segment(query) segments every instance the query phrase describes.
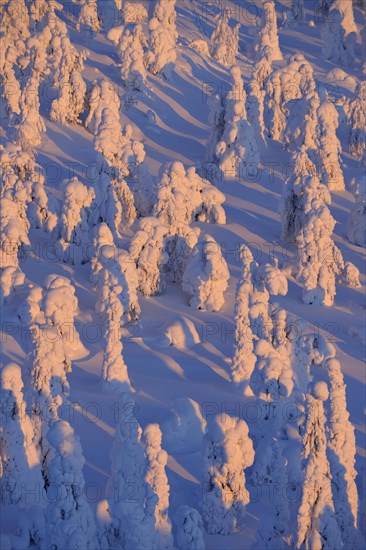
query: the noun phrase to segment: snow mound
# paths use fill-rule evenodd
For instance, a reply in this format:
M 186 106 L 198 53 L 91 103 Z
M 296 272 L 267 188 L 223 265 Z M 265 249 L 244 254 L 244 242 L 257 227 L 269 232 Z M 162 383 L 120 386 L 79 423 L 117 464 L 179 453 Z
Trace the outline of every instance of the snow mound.
M 173 323 L 167 326 L 164 331 L 160 345 L 164 347 L 174 346 L 178 348 L 190 348 L 200 342 L 200 338 L 193 322 L 190 319 L 180 316 L 175 319 Z
M 178 397 L 172 401 L 171 409 L 166 418 L 161 423 L 161 427 L 163 435 L 163 446 L 169 453 L 174 452 L 186 452 L 184 453 L 198 452 L 201 447 L 202 439 L 206 426 L 206 422 L 201 413 L 200 407 L 198 403 L 189 397 Z

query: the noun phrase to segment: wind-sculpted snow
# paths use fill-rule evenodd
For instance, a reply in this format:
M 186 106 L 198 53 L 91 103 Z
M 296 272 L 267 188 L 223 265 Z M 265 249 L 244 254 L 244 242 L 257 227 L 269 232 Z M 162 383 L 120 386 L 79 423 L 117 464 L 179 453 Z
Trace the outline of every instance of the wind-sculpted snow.
M 58 0 L 0 0 L 0 303 L 1 309 L 0 550 L 342 550 L 365 549 L 365 437 L 364 313 L 366 225 L 365 184 L 365 17 L 360 0 L 262 0 Z

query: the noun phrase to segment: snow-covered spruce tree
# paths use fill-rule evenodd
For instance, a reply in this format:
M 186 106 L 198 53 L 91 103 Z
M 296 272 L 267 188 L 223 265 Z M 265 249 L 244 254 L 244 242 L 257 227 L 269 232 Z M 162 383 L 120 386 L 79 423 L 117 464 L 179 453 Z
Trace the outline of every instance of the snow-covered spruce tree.
M 116 52 L 121 63 L 121 75 L 126 87 L 138 91 L 146 91 L 146 70 L 144 58 L 147 45 L 147 41 L 141 25 L 127 25 L 121 28 L 113 29 L 108 33 L 108 38 L 116 45 Z
M 70 179 L 65 188 L 65 193 L 60 223 L 60 242 L 64 255 L 64 261 L 70 262 L 75 265 L 85 263 L 88 259 L 88 255 L 90 252 L 91 241 L 90 228 L 88 222 L 88 210 L 95 196 L 93 188 L 88 188 L 84 185 L 75 177 Z
M 306 547 L 311 548 L 333 549 L 342 547 L 341 535 L 337 523 L 332 499 L 330 499 L 331 487 L 331 475 L 329 463 L 327 456 L 327 446 L 325 428 L 324 402 L 328 399 L 329 394 L 327 384 L 323 382 L 316 382 L 312 394 L 308 393 L 306 397 L 306 423 L 303 438 L 303 450 L 302 455 L 304 474 L 302 493 L 297 519 L 297 529 L 295 545 L 298 549 Z
M 305 213 L 304 212 L 304 192 L 309 177 L 316 175 L 316 167 L 310 159 L 304 145 L 299 149 L 295 150 L 291 159 L 291 172 L 283 185 L 279 209 L 281 220 L 281 237 L 283 241 L 292 242 L 299 233 L 303 225 Z
M 46 544 L 40 547 L 71 548 L 89 550 L 95 550 L 98 546 L 96 539 L 96 527 L 92 511 L 84 492 L 85 483 L 82 469 L 85 462 L 80 442 L 73 429 L 69 423 L 63 420 L 58 420 L 52 423 L 47 433 L 47 437 L 50 449 L 46 459 L 48 483 L 46 490 L 48 504 L 45 512 L 46 516 Z M 57 490 L 57 498 L 55 498 L 55 486 Z
M 330 60 L 337 64 L 344 65 L 348 65 L 352 63 L 354 59 L 354 48 L 357 38 L 357 28 L 354 20 L 352 3 L 347 0 L 335 0 L 332 4 L 324 22 L 322 27 L 323 55 L 326 60 Z
M 27 219 L 19 216 L 17 204 L 12 201 L 12 197 L 8 193 L 2 197 L 2 206 L 0 215 L 1 237 L 1 267 L 4 268 L 10 266 L 19 267 L 19 252 L 29 246 L 30 242 L 28 237 L 29 223 Z
M 0 98 L 1 116 L 5 119 L 12 120 L 15 116 L 20 114 L 21 86 L 16 74 L 14 65 L 17 57 L 17 52 L 14 52 L 14 46 L 8 36 L 0 36 Z
M 0 431 L 0 455 L 2 466 L 1 482 L 3 489 L 3 505 L 18 504 L 20 509 L 26 509 L 37 503 L 37 485 L 39 493 L 42 486 L 42 480 L 39 460 L 37 452 L 33 442 L 33 427 L 26 410 L 26 405 L 23 395 L 23 385 L 21 369 L 16 363 L 10 363 L 1 370 L 1 403 L 2 419 Z M 34 499 L 29 499 L 29 494 L 25 495 L 27 487 L 35 488 Z
M 277 140 L 281 140 L 283 131 L 285 127 L 288 114 L 286 107 L 287 102 L 300 98 L 304 95 L 314 93 L 315 85 L 312 66 L 306 60 L 303 55 L 298 53 L 288 59 L 286 66 L 280 69 L 273 71 L 268 77 L 265 84 L 266 93 L 265 104 L 265 120 L 268 136 Z
M 212 236 L 206 235 L 204 239 L 198 242 L 189 255 L 185 271 L 183 275 L 182 282 L 183 290 L 191 296 L 190 302 L 190 306 L 196 309 L 210 311 L 219 311 L 225 303 L 224 294 L 227 288 L 230 275 L 226 261 L 221 252 L 221 248 Z
M 120 237 L 126 229 L 131 226 L 136 217 L 136 209 L 134 203 L 134 196 L 123 176 L 130 176 L 130 165 L 124 162 L 124 155 L 130 147 L 130 141 L 120 133 L 121 127 L 118 120 L 114 119 L 113 112 L 105 107 L 94 141 L 94 147 L 97 152 L 96 162 L 97 176 L 93 183 L 95 198 L 92 205 L 89 220 L 92 226 L 104 220 L 111 229 L 115 238 Z M 131 155 L 129 158 L 132 164 Z
M 318 126 L 318 118 L 319 96 L 314 90 L 310 90 L 309 93 L 304 94 L 301 98 L 292 100 L 286 103 L 286 109 L 287 119 L 285 129 L 283 133 L 284 143 L 287 150 L 292 151 L 303 146 L 312 152 L 317 150 L 316 134 Z
M 76 28 L 82 35 L 85 40 L 93 38 L 100 31 L 101 25 L 100 18 L 98 10 L 97 0 L 83 0 L 77 23 Z
M 236 59 L 239 49 L 239 32 L 240 26 L 239 22 L 232 30 L 229 24 L 229 20 L 230 14 L 229 10 L 225 8 L 221 12 L 216 18 L 217 25 L 210 39 L 210 54 L 215 60 L 225 66 L 230 67 L 236 63 Z
M 225 210 L 221 206 L 225 199 L 225 195 L 209 182 L 198 175 L 194 167 L 191 167 L 186 170 L 182 162 L 167 162 L 161 169 L 158 177 L 156 202 L 152 214 L 167 226 L 172 229 L 177 225 L 181 223 L 188 224 L 198 221 L 211 223 L 226 224 Z
M 256 38 L 254 47 L 257 57 L 261 56 L 262 49 L 266 46 L 271 47 L 268 51 L 271 56 L 271 61 L 278 60 L 282 60 L 283 58 L 279 45 L 279 42 L 277 26 L 277 19 L 275 5 L 274 1 L 270 0 L 266 0 L 262 7 L 262 14 L 260 26 Z
M 253 68 L 252 79 L 256 82 L 259 89 L 262 90 L 265 88 L 265 83 L 267 79 L 272 72 L 272 55 L 270 46 L 265 46 L 261 49 L 258 60 L 254 62 Z
M 290 531 L 291 518 L 290 514 L 288 501 L 286 497 L 286 491 L 289 485 L 287 471 L 287 460 L 281 450 L 281 442 L 273 438 L 269 446 L 269 451 L 271 458 L 269 466 L 265 475 L 265 479 L 261 480 L 264 484 L 270 486 L 273 490 L 270 499 L 270 512 L 261 517 L 256 534 L 256 542 L 253 548 L 261 549 L 281 550 L 287 547 L 288 536 Z
M 336 133 L 338 126 L 338 114 L 335 106 L 330 101 L 324 101 L 319 106 L 317 110 L 318 125 L 316 129 L 317 131 L 318 153 L 319 170 L 321 174 L 321 182 L 326 185 L 331 190 L 344 190 L 344 179 L 342 169 L 340 163 L 340 155 L 342 148 Z
M 341 534 L 344 547 L 357 548 L 360 544 L 357 528 L 358 522 L 358 500 L 357 487 L 355 481 L 356 474 L 355 463 L 356 446 L 354 428 L 349 419 L 349 413 L 347 409 L 346 394 L 346 387 L 340 364 L 336 359 L 330 359 L 324 363 L 329 379 L 329 399 L 325 407 L 327 419 L 326 431 L 327 439 L 327 454 L 330 466 L 330 473 L 332 477 L 332 492 L 336 518 Z
M 120 118 L 119 111 L 120 113 L 121 103 L 116 90 L 116 86 L 111 81 L 104 79 L 100 80 L 95 80 L 87 90 L 86 99 L 88 114 L 85 123 L 86 128 L 93 134 L 97 134 L 99 125 L 102 119 L 102 115 L 105 108 L 109 109 L 113 113 L 115 120 L 119 122 Z
M 252 77 L 247 87 L 246 108 L 247 119 L 253 130 L 254 136 L 257 144 L 266 144 L 264 117 L 264 105 L 265 91 L 259 88 L 257 81 Z
M 15 123 L 14 132 L 14 141 L 25 151 L 33 152 L 35 148 L 41 144 L 42 135 L 46 130 L 45 124 L 39 112 L 40 103 L 39 100 L 39 80 L 36 76 L 32 76 L 27 82 L 22 92 L 20 100 L 20 111 L 19 122 Z
M 241 277 L 237 285 L 235 303 L 235 335 L 234 354 L 231 367 L 231 376 L 233 381 L 244 395 L 253 395 L 252 391 L 249 384 L 250 378 L 255 366 L 256 360 L 254 353 L 254 337 L 251 329 L 249 316 L 250 302 L 251 295 L 253 294 L 253 284 L 251 280 L 251 264 L 253 260 L 252 254 L 246 245 L 241 245 L 240 254 L 242 265 L 242 270 Z
M 130 392 L 133 391 L 129 378 L 127 367 L 124 361 L 121 328 L 123 318 L 125 314 L 128 315 L 128 311 L 125 312 L 124 302 L 128 297 L 128 286 L 125 275 L 122 271 L 120 264 L 112 259 L 99 271 L 98 276 L 97 288 L 98 298 L 96 305 L 96 312 L 101 316 L 104 326 L 104 335 L 105 345 L 103 357 L 102 374 L 102 378 L 105 383 L 106 387 L 113 390 Z M 123 293 L 126 297 L 123 301 Z
M 161 74 L 167 81 L 171 78 L 177 56 L 176 51 L 176 43 L 178 35 L 176 29 L 176 23 L 175 0 L 158 0 L 155 5 L 154 14 L 149 23 L 149 49 L 146 55 L 146 62 L 149 70 L 153 75 Z
M 24 42 L 30 35 L 30 23 L 28 10 L 24 0 L 7 0 L 6 2 L 2 2 L 2 7 L 0 15 L 0 25 L 4 35 L 9 37 L 18 46 L 20 42 Z
M 347 231 L 347 237 L 350 242 L 359 246 L 366 247 L 366 180 L 364 176 L 358 181 L 355 194 L 356 203 L 348 218 L 346 227 Z
M 161 448 L 162 437 L 162 433 L 158 424 L 148 424 L 144 430 L 142 436 L 142 442 L 145 452 L 147 465 L 144 479 L 148 489 L 146 503 L 145 514 L 149 517 L 154 517 L 154 530 L 152 534 L 151 548 L 162 549 L 171 549 L 173 545 L 172 528 L 168 513 L 169 511 L 169 491 L 170 489 L 165 469 L 167 464 L 168 456 L 167 452 Z
M 349 152 L 358 159 L 361 159 L 366 149 L 366 111 L 365 107 L 366 97 L 366 82 L 362 81 L 357 84 L 355 93 L 353 97 L 349 102 L 347 113 L 347 122 L 349 130 L 349 136 L 348 140 L 349 148 Z
M 72 44 L 68 36 L 63 36 L 58 44 L 61 51 L 60 59 L 57 70 L 53 72 L 53 77 L 54 85 L 58 91 L 58 97 L 52 102 L 50 115 L 52 120 L 63 123 L 80 123 L 79 116 L 85 109 L 85 105 L 86 85 L 82 76 L 82 71 L 84 67 L 84 61 L 89 55 L 86 50 L 78 51 Z
M 249 494 L 245 485 L 246 481 L 244 470 L 253 464 L 254 454 L 252 442 L 248 435 L 249 431 L 246 422 L 241 419 L 231 417 L 225 413 L 217 416 L 210 417 L 206 433 L 203 439 L 202 456 L 202 516 L 206 531 L 211 534 L 229 535 L 233 532 L 237 524 L 244 516 L 246 506 L 249 502 Z
M 164 242 L 169 233 L 169 229 L 156 218 L 152 217 L 145 217 L 140 220 L 138 229 L 131 241 L 129 249 L 131 258 L 136 264 L 138 270 L 139 280 L 139 290 L 143 295 L 148 297 L 162 292 L 165 286 L 166 281 L 163 273 L 164 267 L 168 262 L 169 258 L 165 250 Z
M 295 267 L 296 277 L 304 284 L 303 295 L 303 301 L 308 304 L 332 306 L 336 292 L 335 285 L 336 279 L 341 273 L 344 267 L 342 255 L 334 243 L 332 236 L 335 221 L 332 216 L 327 205 L 331 202 L 330 194 L 326 186 L 320 184 L 317 176 L 309 177 L 303 194 L 304 213 L 304 220 L 300 231 L 295 240 L 298 253 L 298 261 Z
M 266 83 L 265 108 L 265 123 L 267 131 L 267 136 L 272 139 L 281 141 L 282 133 L 286 124 L 286 116 L 282 107 L 282 96 L 280 72 L 278 69 L 271 74 Z
M 214 111 L 210 113 L 210 121 L 214 121 L 214 128 L 208 146 L 208 156 L 210 161 L 217 162 L 220 170 L 225 177 L 233 176 L 236 179 L 243 177 L 250 171 L 250 167 L 254 165 L 254 172 L 259 164 L 259 155 L 253 129 L 247 119 L 245 106 L 246 96 L 244 89 L 240 68 L 234 65 L 231 69 L 232 85 L 230 90 L 224 99 L 223 104 L 219 101 L 215 102 L 211 101 L 210 108 Z
M 104 285 L 106 276 L 111 275 L 107 272 L 110 271 L 114 279 L 115 289 L 121 302 L 123 307 L 122 322 L 124 323 L 138 319 L 140 312 L 140 308 L 137 297 L 138 281 L 138 275 L 135 264 L 127 251 L 121 248 L 116 248 L 113 243 L 107 242 L 112 235 L 106 224 L 100 224 L 97 229 L 93 242 L 94 248 L 94 254 L 92 260 L 92 274 L 91 279 L 95 288 L 99 284 Z
M 142 430 L 134 414 L 135 404 L 129 393 L 122 393 L 118 403 L 118 418 L 113 446 L 111 452 L 111 476 L 107 488 L 108 512 L 112 522 L 105 527 L 101 544 L 101 548 L 106 550 L 115 545 L 130 550 L 139 548 L 148 550 L 152 548 L 152 538 L 154 534 L 154 517 L 145 513 L 145 508 L 148 496 L 147 485 L 144 479 L 146 468 L 146 456 L 141 442 Z M 157 501 L 153 497 L 152 504 Z
M 197 510 L 186 505 L 183 505 L 179 507 L 174 516 L 175 530 L 176 530 L 175 541 L 178 550 L 205 550 L 205 546 L 203 534 L 203 524 L 201 515 Z
M 169 487 L 165 469 L 167 458 L 167 453 L 161 449 L 162 434 L 158 425 L 154 424 L 147 426 L 143 433 L 137 420 L 133 414 L 135 407 L 134 402 L 128 394 L 122 394 L 118 410 L 119 416 L 116 434 L 111 454 L 112 464 L 112 476 L 108 485 L 109 503 L 109 510 L 112 520 L 111 528 L 107 529 L 106 538 L 109 543 L 122 544 L 123 548 L 130 550 L 135 548 L 148 549 L 172 548 L 173 544 L 171 532 L 171 525 L 168 517 L 169 495 Z

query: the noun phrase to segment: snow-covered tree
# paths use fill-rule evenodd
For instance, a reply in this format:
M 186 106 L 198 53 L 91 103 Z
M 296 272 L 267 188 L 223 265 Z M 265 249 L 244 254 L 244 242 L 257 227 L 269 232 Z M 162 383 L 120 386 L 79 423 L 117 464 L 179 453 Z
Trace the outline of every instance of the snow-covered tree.
M 127 367 L 124 361 L 121 328 L 123 320 L 138 315 L 140 310 L 138 304 L 136 293 L 138 283 L 137 274 L 134 264 L 129 259 L 126 250 L 124 255 L 120 254 L 116 257 L 116 249 L 110 251 L 113 255 L 97 273 L 97 287 L 98 299 L 96 305 L 96 311 L 103 319 L 105 345 L 102 370 L 102 378 L 111 389 L 130 392 L 132 388 L 128 374 Z M 98 254 L 105 254 L 105 246 Z M 99 261 L 106 256 L 99 256 Z
M 28 237 L 29 223 L 27 219 L 19 217 L 18 209 L 16 203 L 13 202 L 11 195 L 8 199 L 6 196 L 2 198 L 2 205 L 0 217 L 1 235 L 1 267 L 5 268 L 9 266 L 19 267 L 19 252 L 23 249 L 29 246 L 30 242 Z
M 47 496 L 48 505 L 46 509 L 46 538 L 48 546 L 59 548 L 69 547 L 86 550 L 93 550 L 97 549 L 96 536 L 96 527 L 92 511 L 84 492 L 85 483 L 82 469 L 85 462 L 80 442 L 73 429 L 69 423 L 63 420 L 58 420 L 50 426 L 47 436 L 50 448 L 46 461 L 48 484 L 45 488 Z
M 246 245 L 242 245 L 240 252 L 242 267 L 241 277 L 237 285 L 235 303 L 235 334 L 234 355 L 231 367 L 231 376 L 233 381 L 240 389 L 244 395 L 253 395 L 249 385 L 250 378 L 255 366 L 256 360 L 254 353 L 254 337 L 251 328 L 249 315 L 250 305 L 250 299 L 253 292 L 253 284 L 251 280 L 251 264 L 253 260 L 252 254 Z
M 37 497 L 35 492 L 33 500 L 25 495 L 26 488 L 31 485 L 33 489 L 40 491 L 42 484 L 42 480 L 39 459 L 33 440 L 33 427 L 26 410 L 26 405 L 23 395 L 23 385 L 21 369 L 16 363 L 10 363 L 1 370 L 1 401 L 2 419 L 0 431 L 0 454 L 2 466 L 1 482 L 3 489 L 3 504 L 19 504 L 20 509 L 25 509 L 37 503 Z
M 365 107 L 366 97 L 366 82 L 362 81 L 357 84 L 354 96 L 349 102 L 347 113 L 347 122 L 349 130 L 349 136 L 348 140 L 350 153 L 360 159 L 366 149 L 366 111 Z
M 20 111 L 19 122 L 15 124 L 14 141 L 25 151 L 33 152 L 35 148 L 41 144 L 42 139 L 42 135 L 46 130 L 45 124 L 39 112 L 40 103 L 39 100 L 39 82 L 38 78 L 34 76 L 29 79 L 25 86 L 20 99 Z
M 358 181 L 355 193 L 356 202 L 347 220 L 347 237 L 350 242 L 359 246 L 366 247 L 366 180 L 364 176 Z
M 84 66 L 84 61 L 89 55 L 86 50 L 78 51 L 72 44 L 68 36 L 66 34 L 57 42 L 59 50 L 57 48 L 53 55 L 59 55 L 59 61 L 57 65 L 57 69 L 53 71 L 52 76 L 54 85 L 58 91 L 58 97 L 52 102 L 50 115 L 52 120 L 63 123 L 80 123 L 79 116 L 85 109 L 85 105 L 86 85 L 83 79 L 82 74 Z
M 268 77 L 272 72 L 272 55 L 270 46 L 264 46 L 261 50 L 259 59 L 254 63 L 253 68 L 252 78 L 256 81 L 259 89 L 262 90 L 265 88 L 265 83 Z
M 335 0 L 331 5 L 322 28 L 323 50 L 324 59 L 331 60 L 336 64 L 347 65 L 352 63 L 354 59 L 354 48 L 357 38 L 357 28 L 354 20 L 352 3 L 347 0 Z
M 97 155 L 98 160 L 97 164 L 98 172 L 93 184 L 95 199 L 91 206 L 89 221 L 90 225 L 94 226 L 102 221 L 106 222 L 111 229 L 115 238 L 117 239 L 122 236 L 125 230 L 132 225 L 136 217 L 136 211 L 134 203 L 134 197 L 124 178 L 120 175 L 118 167 L 111 167 L 102 155 Z
M 28 10 L 24 0 L 9 0 L 2 3 L 2 7 L 0 15 L 0 25 L 3 33 L 14 41 L 17 46 L 28 38 L 30 34 L 30 23 Z
M 94 37 L 100 30 L 100 18 L 98 13 L 98 9 L 97 0 L 83 0 L 77 24 L 76 29 L 81 32 L 84 39 L 90 39 Z
M 327 455 L 330 466 L 330 473 L 332 477 L 332 491 L 337 523 L 342 536 L 344 547 L 356 548 L 360 545 L 359 535 L 357 531 L 358 519 L 358 497 L 355 479 L 356 475 L 355 462 L 356 446 L 354 428 L 349 419 L 349 413 L 347 409 L 346 389 L 340 363 L 335 359 L 330 359 L 324 363 L 329 379 L 329 400 L 325 406 L 325 410 L 327 418 L 326 432 L 327 438 Z
M 344 189 L 344 179 L 342 169 L 340 163 L 340 155 L 342 148 L 336 133 L 338 126 L 338 114 L 335 106 L 329 101 L 324 101 L 318 106 L 317 113 L 318 123 L 317 128 L 318 154 L 320 169 L 322 183 L 328 186 L 329 190 L 340 190 Z
M 306 424 L 303 439 L 303 450 L 302 454 L 304 477 L 301 500 L 297 518 L 296 548 L 316 548 L 333 549 L 342 547 L 341 534 L 338 527 L 332 499 L 330 499 L 331 479 L 330 467 L 327 456 L 327 448 L 325 428 L 324 402 L 328 399 L 329 394 L 327 384 L 323 382 L 316 382 L 312 394 L 308 393 L 306 397 Z
M 140 220 L 138 229 L 130 244 L 130 258 L 135 261 L 139 276 L 139 290 L 146 296 L 151 296 L 162 292 L 165 286 L 165 278 L 163 273 L 164 267 L 168 262 L 168 255 L 165 250 L 164 241 L 169 233 L 169 229 L 157 219 L 152 217 L 145 217 Z
M 121 28 L 113 29 L 108 33 L 108 38 L 116 45 L 116 52 L 121 63 L 121 75 L 126 87 L 139 91 L 144 91 L 146 88 L 146 70 L 144 58 L 147 41 L 141 25 L 127 25 Z
M 176 29 L 176 23 L 175 0 L 158 0 L 155 5 L 153 17 L 149 22 L 149 49 L 146 55 L 146 61 L 149 71 L 153 74 L 161 74 L 166 80 L 170 80 L 176 59 L 176 43 L 178 35 Z
M 304 191 L 303 200 L 305 217 L 300 231 L 295 240 L 298 253 L 298 261 L 295 267 L 297 278 L 304 284 L 303 295 L 303 301 L 309 304 L 332 305 L 336 291 L 335 287 L 336 277 L 340 275 L 344 266 L 342 255 L 332 239 L 332 234 L 335 223 L 327 205 L 331 202 L 330 194 L 326 186 L 320 184 L 317 176 L 309 177 Z
M 286 105 L 287 117 L 286 126 L 283 134 L 285 146 L 287 150 L 292 151 L 303 146 L 308 150 L 315 151 L 318 145 L 316 141 L 316 134 L 318 126 L 318 119 L 319 95 L 312 89 L 300 98 L 289 101 Z
M 119 110 L 120 112 L 120 100 L 116 91 L 116 87 L 112 82 L 105 79 L 101 80 L 95 80 L 87 90 L 86 98 L 86 102 L 88 114 L 85 123 L 86 128 L 93 134 L 96 135 L 98 130 L 99 125 L 102 119 L 102 115 L 105 108 L 109 109 L 113 114 L 118 124 L 120 120 Z
M 281 197 L 279 210 L 281 217 L 281 221 L 282 227 L 281 232 L 281 236 L 284 241 L 292 242 L 299 233 L 303 225 L 304 219 L 304 194 L 309 176 L 315 176 L 316 172 L 316 167 L 310 159 L 304 145 L 299 149 L 295 150 L 291 159 L 291 172 L 283 185 L 282 193 Z
M 0 148 L 0 173 L 3 180 L 3 186 L 1 192 L 1 196 L 14 202 L 14 208 L 13 213 L 17 212 L 17 223 L 21 225 L 25 231 L 30 226 L 34 228 L 41 229 L 47 232 L 51 232 L 56 228 L 58 220 L 58 212 L 59 208 L 57 199 L 49 192 L 45 188 L 44 183 L 45 179 L 43 170 L 35 161 L 34 156 L 28 151 L 24 151 L 19 147 L 8 146 L 5 148 Z
M 306 60 L 302 54 L 297 53 L 289 58 L 285 66 L 272 72 L 267 78 L 265 85 L 266 92 L 265 105 L 265 120 L 268 136 L 273 139 L 282 140 L 282 133 L 286 125 L 286 119 L 288 115 L 287 107 L 287 103 L 292 100 L 298 99 L 304 96 L 314 94 L 315 86 L 312 67 Z
M 115 436 L 111 453 L 112 474 L 107 487 L 108 499 L 108 512 L 112 522 L 105 527 L 105 543 L 100 546 L 106 549 L 117 545 L 129 550 L 139 548 L 147 550 L 153 548 L 152 541 L 154 534 L 154 517 L 146 513 L 146 507 L 150 496 L 152 506 L 156 503 L 157 499 L 152 497 L 144 478 L 146 471 L 147 462 L 141 439 L 142 435 L 142 430 L 137 419 L 134 414 L 135 410 L 135 403 L 129 394 L 122 393 L 118 402 L 118 417 Z
M 229 21 L 230 13 L 228 9 L 223 9 L 219 15 L 216 18 L 217 25 L 210 39 L 210 52 L 212 57 L 217 61 L 225 66 L 230 67 L 236 63 L 236 59 L 239 49 L 239 32 L 240 26 L 239 22 L 233 29 L 229 26 Z
M 217 98 L 210 101 L 210 121 L 213 125 L 213 129 L 208 146 L 208 154 L 209 160 L 217 163 L 224 177 L 244 178 L 252 170 L 256 172 L 259 161 L 259 155 L 253 129 L 247 119 L 245 106 L 246 96 L 239 66 L 232 66 L 231 71 L 231 89 L 221 101 Z
M 247 119 L 253 130 L 254 136 L 257 144 L 266 144 L 265 134 L 264 113 L 264 105 L 265 91 L 259 88 L 257 81 L 253 78 L 249 83 L 247 88 L 246 105 L 246 109 Z
M 21 86 L 16 74 L 15 65 L 18 53 L 9 36 L 0 36 L 0 86 L 1 116 L 9 120 L 20 114 Z
M 148 487 L 148 491 L 145 511 L 146 515 L 154 518 L 154 528 L 150 545 L 151 548 L 162 549 L 171 549 L 173 546 L 172 528 L 168 513 L 169 511 L 169 484 L 165 469 L 168 458 L 167 452 L 161 448 L 162 437 L 162 433 L 158 424 L 149 424 L 144 430 L 142 436 L 142 442 L 145 452 L 147 465 L 144 479 Z
M 86 262 L 90 253 L 89 249 L 91 244 L 90 228 L 88 222 L 88 210 L 95 196 L 93 188 L 89 188 L 84 185 L 75 177 L 70 179 L 65 188 L 65 193 L 61 217 L 60 236 L 60 241 L 64 254 L 64 259 L 74 264 L 80 264 Z
M 176 533 L 175 540 L 178 550 L 205 550 L 205 545 L 203 535 L 203 525 L 202 518 L 199 512 L 195 509 L 185 505 L 181 505 L 177 510 L 174 517 L 174 521 L 176 528 Z
M 203 492 L 202 515 L 206 530 L 209 534 L 216 534 L 227 535 L 233 532 L 238 521 L 244 516 L 246 506 L 249 502 L 249 494 L 246 488 L 246 482 L 244 470 L 253 464 L 254 454 L 252 442 L 248 434 L 248 426 L 244 420 L 231 417 L 224 413 L 209 418 L 207 431 L 203 439 L 202 458 L 202 488 Z
M 183 286 L 183 290 L 191 295 L 190 306 L 196 309 L 211 311 L 219 311 L 225 303 L 224 294 L 227 288 L 230 275 L 226 261 L 222 254 L 220 247 L 213 237 L 206 235 L 205 239 L 201 241 L 194 247 L 189 256 L 182 280 Z
M 191 167 L 186 170 L 182 162 L 168 162 L 161 168 L 157 185 L 157 196 L 155 205 L 153 209 L 153 215 L 159 219 L 164 224 L 173 229 L 176 225 L 182 223 L 188 224 L 198 221 L 212 223 L 226 224 L 226 219 L 225 212 L 221 205 L 225 201 L 225 196 L 219 190 L 197 174 L 195 168 Z
M 269 46 L 270 48 L 269 52 L 271 56 L 271 60 L 281 60 L 283 59 L 279 44 L 276 10 L 274 1 L 270 0 L 266 0 L 262 7 L 262 14 L 260 26 L 257 33 L 254 47 L 257 57 L 260 56 L 264 47 Z
M 285 495 L 289 485 L 287 470 L 287 461 L 282 452 L 280 443 L 277 439 L 273 438 L 269 446 L 269 452 L 271 456 L 270 463 L 262 483 L 267 484 L 271 487 L 270 504 L 270 512 L 262 515 L 258 526 L 254 548 L 260 550 L 264 549 L 279 550 L 286 548 L 290 529 L 291 518 L 287 499 Z M 257 456 L 262 451 L 258 451 Z

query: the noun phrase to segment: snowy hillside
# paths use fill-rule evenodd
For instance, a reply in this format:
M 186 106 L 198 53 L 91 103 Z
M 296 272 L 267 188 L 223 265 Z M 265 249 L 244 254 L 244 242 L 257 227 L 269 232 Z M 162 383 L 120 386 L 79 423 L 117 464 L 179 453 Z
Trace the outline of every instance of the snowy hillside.
M 0 0 L 0 85 L 1 261 L 0 293 L 2 324 L 0 463 L 1 484 L 0 549 L 80 550 L 117 549 L 135 550 L 360 549 L 365 547 L 365 400 L 366 92 L 365 81 L 365 14 L 362 0 L 29 0 Z

